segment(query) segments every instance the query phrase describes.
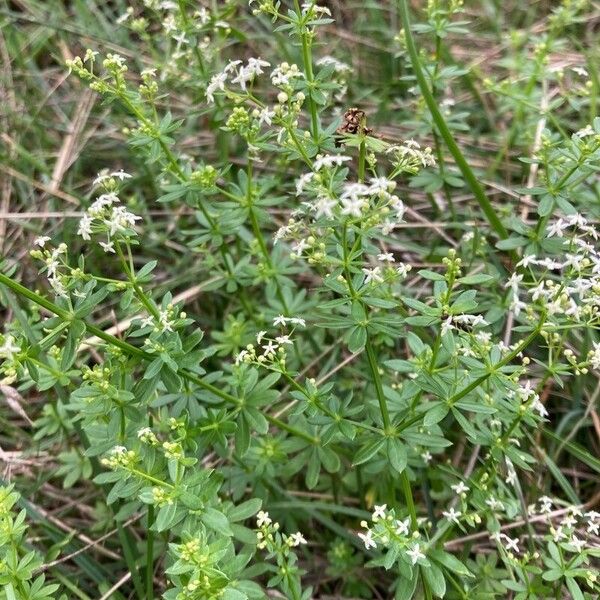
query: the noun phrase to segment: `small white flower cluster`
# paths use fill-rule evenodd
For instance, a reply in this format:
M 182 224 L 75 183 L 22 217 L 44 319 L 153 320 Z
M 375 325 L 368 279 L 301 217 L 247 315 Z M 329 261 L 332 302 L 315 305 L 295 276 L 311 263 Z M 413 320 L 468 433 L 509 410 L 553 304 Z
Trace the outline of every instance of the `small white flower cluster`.
M 116 446 L 112 448 L 107 457 L 101 458 L 101 464 L 109 468 L 114 469 L 120 468 L 127 469 L 131 468 L 137 462 L 139 458 L 136 452 L 132 450 L 127 450 L 127 448 L 123 446 Z
M 286 553 L 290 548 L 302 545 L 306 545 L 307 541 L 301 532 L 296 532 L 290 535 L 282 534 L 278 533 L 280 526 L 278 522 L 273 522 L 268 513 L 262 510 L 257 513 L 257 526 L 259 529 L 256 534 L 258 542 L 256 546 L 260 549 L 266 549 L 271 552 L 276 551 Z
M 456 329 L 456 324 L 472 327 L 473 329 L 479 326 L 487 326 L 490 324 L 480 315 L 476 315 L 462 314 L 460 315 L 450 315 L 441 323 L 441 335 L 444 335 L 450 331 Z
M 534 255 L 526 255 L 519 262 L 517 266 L 523 269 L 535 266 L 545 269 L 547 273 L 539 278 L 534 284 L 524 290 L 524 275 L 514 272 L 504 286 L 511 292 L 511 309 L 517 317 L 523 311 L 533 311 L 532 303 L 538 302 L 542 304 L 550 320 L 577 323 L 584 321 L 597 320 L 600 309 L 600 254 L 596 243 L 599 238 L 597 230 L 581 214 L 574 214 L 563 218 L 559 218 L 547 227 L 547 238 L 557 237 L 564 238 L 565 254 L 557 259 L 548 257 L 540 258 Z M 525 301 L 524 294 L 527 294 L 532 302 Z
M 431 148 L 427 147 L 422 150 L 419 143 L 411 139 L 400 145 L 392 145 L 386 149 L 386 154 L 391 156 L 392 163 L 397 171 L 415 174 L 422 168 L 435 166 L 436 162 Z
M 559 506 L 558 502 L 547 496 L 541 496 L 537 502 L 528 506 L 528 516 L 542 515 L 546 516 L 548 527 L 548 537 L 556 543 L 560 543 L 565 550 L 579 554 L 588 548 L 599 549 L 594 540 L 587 540 L 577 536 L 584 531 L 589 536 L 600 536 L 600 513 L 593 510 L 583 512 L 581 506 L 568 506 L 565 514 L 564 510 L 557 510 L 561 516 L 557 525 L 552 521 L 559 518 L 553 513 L 553 506 Z
M 214 94 L 218 91 L 225 92 L 225 85 L 229 79 L 231 84 L 239 84 L 242 91 L 246 92 L 247 88 L 247 84 L 253 81 L 255 77 L 264 73 L 264 67 L 269 67 L 270 63 L 259 58 L 249 58 L 245 66 L 241 60 L 234 60 L 229 62 L 222 72 L 213 75 L 206 90 L 206 99 L 209 104 L 214 104 Z
M 235 364 L 249 363 L 265 365 L 271 363 L 276 363 L 283 366 L 285 364 L 286 352 L 286 346 L 294 344 L 291 337 L 294 331 L 294 327 L 289 334 L 282 334 L 272 338 L 267 337 L 267 331 L 259 331 L 256 337 L 256 342 L 257 346 L 250 344 L 236 356 Z M 306 321 L 299 317 L 286 317 L 283 315 L 279 315 L 273 319 L 273 327 L 281 326 L 285 327 L 288 325 L 306 327 Z
M 177 315 L 176 307 L 171 302 L 164 309 L 162 308 L 158 310 L 157 316 L 150 315 L 141 320 L 140 327 L 152 327 L 155 332 L 165 333 L 166 332 L 173 332 L 180 319 L 186 319 L 188 314 L 184 311 L 182 311 Z
M 105 192 L 98 197 L 87 210 L 79 222 L 78 233 L 84 240 L 89 241 L 93 233 L 105 233 L 107 237 L 107 242 L 101 241 L 100 245 L 106 253 L 115 253 L 114 238 L 117 234 L 127 234 L 134 233 L 135 222 L 142 218 L 132 213 L 124 206 L 119 204 L 120 200 L 117 194 L 117 179 L 121 181 L 132 176 L 120 170 L 109 174 L 99 174 L 94 181 L 94 185 L 101 185 Z
M 148 445 L 155 446 L 159 445 L 159 441 L 156 435 L 150 427 L 145 427 L 138 430 L 137 435 L 138 439 L 143 443 Z
M 410 522 L 409 518 L 402 520 L 395 518 L 395 511 L 392 509 L 388 511 L 387 504 L 374 506 L 372 517 L 373 526 L 369 527 L 366 521 L 361 521 L 361 526 L 366 530 L 365 534 L 361 532 L 357 534 L 364 544 L 366 550 L 377 548 L 379 544 L 385 548 L 396 546 L 399 550 L 399 557 L 410 565 L 415 565 L 420 562 L 427 564 L 424 549 L 418 540 L 421 534 L 417 531 L 410 532 Z
M 7 333 L 3 338 L 2 344 L 0 346 L 0 358 L 4 359 L 8 361 L 12 361 L 16 353 L 20 352 L 20 347 L 16 345 L 16 341 L 13 335 Z
M 47 236 L 41 236 L 35 239 L 34 244 L 41 248 L 41 250 L 34 249 L 30 251 L 31 256 L 43 261 L 46 270 L 48 281 L 57 297 L 68 297 L 64 274 L 60 270 L 61 267 L 69 268 L 62 255 L 66 256 L 67 250 L 66 244 L 62 243 L 56 248 L 46 248 L 46 243 L 51 239 Z

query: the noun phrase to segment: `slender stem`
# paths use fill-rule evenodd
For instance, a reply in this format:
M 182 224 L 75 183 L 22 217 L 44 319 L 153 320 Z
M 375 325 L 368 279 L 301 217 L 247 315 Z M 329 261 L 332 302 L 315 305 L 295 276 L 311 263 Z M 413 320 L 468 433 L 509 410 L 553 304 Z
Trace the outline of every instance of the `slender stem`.
M 147 526 L 146 549 L 146 600 L 153 600 L 154 596 L 153 578 L 154 550 L 154 533 L 151 528 L 154 522 L 155 516 L 155 507 L 151 504 L 148 509 L 147 516 Z
M 421 92 L 430 111 L 434 122 L 452 155 L 463 176 L 467 182 L 491 226 L 501 239 L 507 239 L 508 232 L 500 220 L 484 191 L 457 144 L 430 90 L 422 68 L 410 27 L 407 0 L 399 0 L 399 10 L 404 30 L 409 57 Z
M 151 362 L 155 357 L 141 349 L 105 332 L 99 328 L 86 322 L 72 313 L 61 308 L 54 303 L 33 292 L 0 272 L 0 284 L 5 285 L 20 295 L 28 299 L 68 322 L 77 320 L 84 323 L 88 332 L 109 344 L 119 348 L 126 354 Z M 189 381 L 210 392 L 228 403 L 238 405 L 238 398 L 205 381 L 197 375 L 185 369 L 179 369 L 178 374 Z M 303 431 L 293 427 L 282 421 L 270 415 L 265 415 L 266 419 L 272 424 L 296 436 L 316 444 L 319 440 Z
M 302 46 L 302 53 L 308 91 L 309 108 L 311 116 L 311 126 L 313 139 L 317 144 L 319 132 L 319 128 L 316 104 L 313 97 L 314 75 L 312 65 L 311 46 L 310 41 L 311 33 L 303 23 L 300 27 L 300 34 Z M 298 0 L 294 0 L 295 8 L 299 19 L 303 18 L 301 9 Z
M 365 346 L 367 356 L 370 369 L 376 389 L 377 397 L 382 418 L 385 433 L 389 435 L 391 428 L 391 423 L 381 380 L 375 354 L 372 345 L 371 340 L 368 334 Z
M 366 144 L 363 136 L 360 143 L 359 150 L 358 173 L 358 182 L 363 183 L 365 179 L 366 161 Z

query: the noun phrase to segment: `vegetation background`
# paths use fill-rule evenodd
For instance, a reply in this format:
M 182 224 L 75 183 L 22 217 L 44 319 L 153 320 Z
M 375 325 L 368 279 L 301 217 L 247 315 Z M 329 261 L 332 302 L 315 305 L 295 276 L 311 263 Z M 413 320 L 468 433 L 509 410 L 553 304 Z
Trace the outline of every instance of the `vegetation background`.
M 283 61 L 303 65 L 300 41 L 253 12 L 263 2 L 223 1 L 134 2 L 93 0 L 0 0 L 0 271 L 50 300 L 52 291 L 31 252 L 39 235 L 67 245 L 73 267 L 84 253 L 86 271 L 125 281 L 118 259 L 77 235 L 80 219 L 95 197 L 91 183 L 102 170 L 134 174 L 126 187 L 127 207 L 142 218 L 133 271 L 158 261 L 144 289 L 159 309 L 168 292 L 200 330 L 208 382 L 233 394 L 256 376 L 268 396 L 269 434 L 247 433 L 251 440 L 240 442 L 232 414 L 214 416 L 189 389 L 152 405 L 148 412 L 168 432 L 182 427 L 186 454 L 223 473 L 222 501 L 238 504 L 257 497 L 289 534 L 298 528 L 310 542 L 298 551 L 298 564 L 274 550 L 275 562 L 302 569 L 281 584 L 266 566 L 244 574 L 267 590 L 268 572 L 273 578 L 268 594 L 280 597 L 403 597 L 402 593 L 453 598 L 599 598 L 592 565 L 597 561 L 598 535 L 591 535 L 588 563 L 545 584 L 534 569 L 515 575 L 506 556 L 498 560 L 495 542 L 467 527 L 445 546 L 477 575 L 476 582 L 462 582 L 461 566 L 444 562 L 444 575 L 402 580 L 402 569 L 379 578 L 355 533 L 376 504 L 406 510 L 393 468 L 376 469 L 357 482 L 350 448 L 335 458 L 320 454 L 316 470 L 306 463 L 295 473 L 285 473 L 284 462 L 303 448 L 293 446 L 288 416 L 279 418 L 290 400 L 290 382 L 246 373 L 237 382 L 232 360 L 278 313 L 308 318 L 307 334 L 299 331 L 301 359 L 290 368 L 304 380 L 333 381 L 344 398 L 354 389 L 374 399 L 377 382 L 363 343 L 343 335 L 332 322 L 318 329 L 319 307 L 332 299 L 320 288 L 322 275 L 297 262 L 268 270 L 270 257 L 281 265 L 272 237 L 298 207 L 294 183 L 306 168 L 299 153 L 278 152 L 275 137 L 259 142 L 270 158 L 253 165 L 263 201 L 251 220 L 225 221 L 217 245 L 196 205 L 168 184 L 175 169 L 134 141 L 135 113 L 117 98 L 93 90 L 65 66 L 88 49 L 124 56 L 134 90 L 144 69 L 158 69 L 155 114 L 179 125 L 169 143 L 179 164 L 216 165 L 222 186 L 236 196 L 243 195 L 249 147 L 228 120 L 234 101 L 220 97 L 214 105 L 205 101 L 208 82 L 232 59 L 264 58 L 273 67 Z M 600 189 L 595 152 L 573 158 L 571 138 L 597 117 L 600 9 L 598 2 L 482 0 L 408 3 L 420 58 L 434 84 L 433 97 L 460 151 L 458 160 L 429 110 L 415 79 L 402 31 L 401 1 L 326 1 L 333 21 L 319 24 L 311 47 L 313 62 L 330 55 L 348 65 L 323 81 L 318 126 L 328 137 L 318 151 L 356 155 L 351 143 L 337 151 L 333 138 L 347 108 L 358 107 L 366 113 L 372 139 L 392 144 L 413 138 L 432 150 L 436 165 L 399 179 L 398 189 L 407 213 L 387 249 L 413 268 L 404 294 L 423 299 L 434 293 L 435 273 L 448 274 L 448 256 L 462 256 L 466 273 L 492 273 L 492 280 L 480 280 L 488 320 L 495 309 L 494 336 L 510 344 L 519 324 L 504 287 L 516 262 L 540 243 L 538 223 L 577 209 L 593 224 L 600 215 Z M 5 493 L 0 542 L 1 598 L 153 598 L 175 588 L 171 598 L 262 597 L 260 590 L 212 581 L 208 592 L 186 591 L 186 575 L 165 573 L 184 540 L 167 519 L 155 534 L 143 500 L 132 506 L 108 496 L 113 481 L 93 481 L 105 468 L 97 458 L 109 451 L 98 441 L 98 452 L 86 452 L 86 411 L 75 418 L 68 399 L 88 367 L 115 359 L 105 349 L 88 342 L 62 376 L 36 386 L 28 376 L 5 371 L 0 383 L 0 484 Z M 565 499 L 554 507 L 562 518 L 570 505 L 592 510 L 600 504 L 600 424 L 597 374 L 585 356 L 597 343 L 596 321 L 563 341 L 580 359 L 548 362 L 546 342 L 538 339 L 531 353 L 539 395 L 550 416 L 519 438 L 533 458 L 533 470 L 524 470 L 512 517 L 534 541 L 548 533 L 519 512 L 543 493 Z M 409 463 L 418 513 L 430 519 L 448 500 L 452 473 L 472 474 L 480 443 L 473 431 L 445 422 L 450 448 L 439 448 L 429 472 L 411 453 Z M 48 311 L 28 301 L 22 290 L 0 286 L 0 307 L 5 334 L 23 335 L 34 347 Z M 121 339 L 135 311 L 114 289 L 89 307 L 86 322 Z M 419 355 L 421 340 L 389 337 L 376 334 L 377 363 Z M 234 469 L 241 459 L 222 450 L 240 443 L 251 447 L 244 478 Z M 267 103 L 277 104 L 278 90 L 259 78 L 254 89 Z M 560 193 L 540 209 L 540 197 L 558 180 Z M 482 205 L 467 173 L 474 173 L 490 204 Z M 261 503 L 248 505 L 237 516 L 248 524 Z M 196 437 L 190 431 L 203 426 L 215 428 L 215 438 Z M 135 436 L 138 406 L 127 418 L 127 435 Z M 235 509 L 219 507 L 208 538 L 223 525 L 218 516 Z M 299 426 L 308 438 L 328 422 Z M 272 465 L 263 461 L 266 439 L 273 441 Z M 310 131 L 310 114 L 305 105 L 299 127 Z M 42 349 L 48 360 L 60 361 L 62 350 Z M 551 160 L 535 162 L 545 143 Z M 398 384 L 398 375 L 386 371 L 386 385 Z M 21 508 L 28 530 L 13 521 Z M 232 259 L 221 256 L 223 245 L 231 247 Z M 55 339 L 59 347 L 83 341 Z M 473 237 L 491 242 L 471 247 Z M 238 544 L 250 543 L 240 528 Z M 254 224 L 265 234 L 259 243 Z M 306 146 L 312 160 L 318 148 Z

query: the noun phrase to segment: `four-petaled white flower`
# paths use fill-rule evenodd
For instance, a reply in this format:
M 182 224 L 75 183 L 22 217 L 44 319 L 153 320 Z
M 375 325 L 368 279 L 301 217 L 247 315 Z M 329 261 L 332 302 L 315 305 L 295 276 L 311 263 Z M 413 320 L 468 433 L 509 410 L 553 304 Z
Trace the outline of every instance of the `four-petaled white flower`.
M 412 549 L 407 551 L 407 555 L 411 558 L 412 565 L 415 565 L 419 560 L 424 559 L 425 559 L 425 554 L 420 550 L 420 546 L 419 544 L 415 544 L 415 545 Z
M 49 236 L 40 236 L 34 239 L 34 245 L 36 245 L 40 247 L 44 247 L 47 241 L 51 239 Z
M 304 537 L 301 532 L 297 532 L 292 534 L 291 533 L 290 537 L 293 546 L 297 546 L 307 544 L 307 540 Z
M 443 511 L 442 514 L 447 520 L 453 522 L 457 524 L 459 523 L 459 517 L 463 514 L 459 511 L 457 511 L 452 507 L 447 511 Z
M 468 492 L 471 489 L 463 482 L 461 481 L 457 484 L 455 484 L 451 485 L 451 489 L 458 495 Z
M 381 274 L 381 267 L 375 267 L 373 268 L 363 268 L 362 270 L 365 275 L 365 279 L 364 283 L 366 285 L 372 282 L 377 283 L 383 283 L 384 279 Z
M 271 518 L 269 517 L 269 513 L 261 510 L 257 514 L 257 525 L 258 527 L 262 527 L 264 525 L 270 525 L 272 522 Z
M 366 534 L 360 533 L 358 533 L 358 537 L 362 540 L 365 546 L 365 549 L 368 550 L 371 548 L 376 548 L 377 546 L 376 542 L 373 539 L 371 530 L 368 530 Z
M 374 522 L 375 521 L 386 518 L 386 514 L 385 512 L 387 508 L 387 504 L 382 504 L 384 505 L 376 505 L 375 504 L 372 518 Z

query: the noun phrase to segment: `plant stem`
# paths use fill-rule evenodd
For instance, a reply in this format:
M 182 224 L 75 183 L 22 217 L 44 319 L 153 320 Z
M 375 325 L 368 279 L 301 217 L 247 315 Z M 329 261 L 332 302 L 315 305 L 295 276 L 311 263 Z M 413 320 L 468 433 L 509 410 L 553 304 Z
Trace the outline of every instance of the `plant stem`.
M 65 310 L 3 274 L 0 272 L 0 284 L 5 285 L 18 294 L 28 299 L 68 322 L 77 320 L 84 323 L 88 332 L 109 344 L 119 348 L 126 354 L 151 362 L 155 357 L 141 349 L 105 332 L 99 328 L 86 322 L 72 313 Z M 178 374 L 189 381 L 210 392 L 228 403 L 238 405 L 238 398 L 205 381 L 197 375 L 185 369 L 179 369 Z M 268 414 L 264 417 L 273 425 L 314 444 L 319 443 L 318 439 L 303 431 L 295 428 L 284 422 Z
M 502 223 L 479 182 L 457 144 L 432 94 L 422 69 L 410 27 L 407 0 L 399 0 L 399 10 L 405 35 L 407 48 L 410 59 L 417 81 L 434 122 L 469 186 L 485 215 L 490 225 L 500 238 L 505 240 L 508 236 L 508 232 Z

